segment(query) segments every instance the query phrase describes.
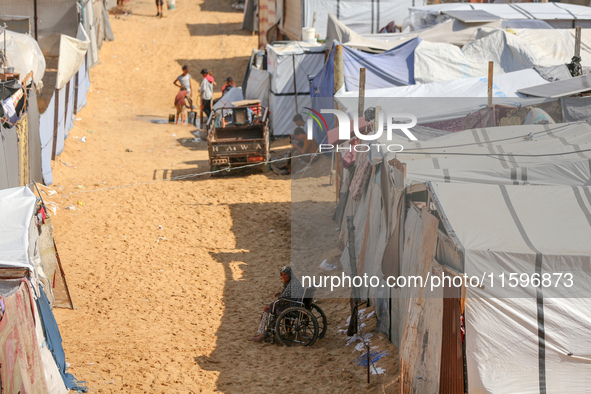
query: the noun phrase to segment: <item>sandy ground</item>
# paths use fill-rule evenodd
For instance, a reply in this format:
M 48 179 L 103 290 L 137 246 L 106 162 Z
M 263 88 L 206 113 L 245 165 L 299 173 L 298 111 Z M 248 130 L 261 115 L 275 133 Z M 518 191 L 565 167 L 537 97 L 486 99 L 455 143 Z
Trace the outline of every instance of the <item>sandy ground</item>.
M 133 0 L 125 6 L 132 11 L 131 15 L 110 18 L 117 41 L 105 43 L 100 53 L 101 63 L 91 70 L 92 91 L 54 167 L 55 190 L 59 193 L 49 198 L 61 207 L 54 219 L 55 237 L 77 310 L 55 310 L 71 372 L 89 385 L 90 392 L 304 392 L 383 391 L 394 391 L 397 372 L 394 347 L 380 335 L 375 335 L 371 344 L 391 353 L 378 363 L 387 374 L 373 377 L 368 387 L 364 368 L 353 363 L 360 354 L 339 330 L 349 315 L 346 300 L 322 299 L 317 301 L 328 315 L 329 329 L 325 338 L 309 348 L 293 348 L 249 342 L 257 327 L 263 300 L 268 302 L 280 287 L 278 268 L 290 262 L 290 178 L 269 173 L 250 173 L 218 178 L 203 176 L 172 182 L 162 180 L 208 170 L 206 144 L 192 142 L 191 127 L 151 123 L 147 119 L 165 119 L 173 110 L 172 102 L 177 90 L 172 83 L 184 63 L 190 66 L 195 77 L 203 66 L 211 69 L 218 82 L 216 91 L 219 96 L 223 78 L 230 75 L 240 84 L 252 47 L 257 46 L 257 37 L 240 30 L 242 14 L 232 11 L 229 0 L 176 1 L 176 11 L 165 12 L 163 19 L 155 19 L 155 7 L 152 0 Z M 334 211 L 334 188 L 326 186 L 326 179 L 316 178 L 311 184 L 322 203 L 309 205 L 318 218 L 328 221 Z M 318 229 L 327 246 L 324 256 L 336 261 L 339 251 L 334 248 L 337 231 Z M 375 321 L 369 318 L 365 330 L 370 333 Z M 62 209 L 72 205 L 75 210 Z

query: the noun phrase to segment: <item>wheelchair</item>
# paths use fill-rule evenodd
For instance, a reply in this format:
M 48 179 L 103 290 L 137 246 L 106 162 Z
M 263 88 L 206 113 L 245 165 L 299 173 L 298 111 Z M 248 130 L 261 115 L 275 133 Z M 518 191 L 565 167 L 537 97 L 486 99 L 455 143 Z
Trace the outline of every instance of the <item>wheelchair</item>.
M 316 289 L 312 287 L 308 287 L 304 289 L 302 300 L 297 301 L 281 298 L 275 301 L 271 306 L 271 312 L 269 322 L 266 329 L 265 341 L 272 343 L 276 339 L 285 346 L 312 346 L 318 339 L 322 339 L 325 335 L 327 328 L 327 321 L 326 316 L 319 306 L 313 303 L 313 295 Z M 276 309 L 279 305 L 288 306 L 280 314 L 276 313 Z

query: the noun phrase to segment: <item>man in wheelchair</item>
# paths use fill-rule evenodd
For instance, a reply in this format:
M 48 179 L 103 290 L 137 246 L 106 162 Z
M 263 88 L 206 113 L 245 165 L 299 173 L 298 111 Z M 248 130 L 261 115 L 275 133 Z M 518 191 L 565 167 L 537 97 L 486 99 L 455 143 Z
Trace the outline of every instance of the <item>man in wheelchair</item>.
M 303 289 L 301 284 L 297 278 L 292 278 L 292 269 L 288 266 L 283 266 L 280 273 L 283 284 L 283 290 L 275 294 L 277 300 L 263 308 L 263 312 L 257 335 L 253 339 L 254 342 L 262 342 L 265 335 L 272 315 L 277 316 L 293 305 L 292 301 L 300 301 L 303 295 Z
M 315 288 L 311 287 L 304 289 L 299 281 L 293 274 L 291 267 L 282 267 L 281 272 L 281 278 L 284 285 L 283 290 L 275 295 L 278 299 L 271 304 L 264 307 L 257 335 L 252 340 L 256 342 L 273 342 L 275 337 L 286 346 L 296 345 L 309 346 L 313 345 L 318 338 L 323 338 L 325 334 L 327 325 L 326 317 L 321 309 L 316 305 L 312 301 Z

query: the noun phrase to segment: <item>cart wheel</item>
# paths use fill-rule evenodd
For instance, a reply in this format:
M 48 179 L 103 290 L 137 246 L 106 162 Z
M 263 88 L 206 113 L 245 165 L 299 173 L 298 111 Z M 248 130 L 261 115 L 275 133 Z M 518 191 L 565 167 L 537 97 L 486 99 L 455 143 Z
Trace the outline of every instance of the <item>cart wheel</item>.
M 311 311 L 316 318 L 318 322 L 319 326 L 319 333 L 318 338 L 321 339 L 324 337 L 327 329 L 327 320 L 326 316 L 322 310 L 316 304 L 312 303 L 311 306 Z
M 220 166 L 216 165 L 211 165 L 210 167 L 210 171 L 212 172 L 216 171 L 220 170 Z M 218 172 L 216 173 L 212 173 L 211 176 L 212 177 L 217 177 L 221 176 L 222 172 Z
M 310 346 L 314 344 L 318 337 L 319 330 L 318 321 L 311 312 L 304 308 L 300 307 L 291 307 L 286 310 L 278 317 L 275 328 L 275 333 L 278 340 L 286 346 Z

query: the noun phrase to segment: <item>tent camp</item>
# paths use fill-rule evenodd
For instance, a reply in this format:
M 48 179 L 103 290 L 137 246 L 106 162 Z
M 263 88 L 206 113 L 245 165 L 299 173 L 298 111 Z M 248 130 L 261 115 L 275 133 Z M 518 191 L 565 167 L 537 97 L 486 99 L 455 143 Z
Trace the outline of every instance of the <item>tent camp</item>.
M 39 3 L 36 10 L 39 21 L 37 28 L 32 30 L 32 35 L 38 38 L 37 42 L 27 35 L 7 32 L 7 65 L 15 67 L 15 71 L 20 71 L 22 79 L 31 70 L 37 89 L 43 88 L 43 94 L 33 99 L 38 105 L 38 110 L 32 108 L 34 123 L 28 126 L 34 131 L 36 140 L 31 146 L 35 148 L 30 154 L 31 166 L 35 171 L 31 180 L 42 181 L 46 184 L 53 184 L 51 161 L 62 152 L 65 140 L 74 123 L 76 113 L 86 105 L 86 94 L 90 86 L 89 69 L 98 62 L 98 52 L 104 40 L 112 40 L 113 36 L 108 16 L 106 1 L 102 0 L 96 1 L 66 2 L 59 0 L 53 0 Z M 5 0 L 0 5 L 0 15 L 17 15 L 26 16 L 33 20 L 35 13 L 33 3 L 14 0 Z M 34 95 L 35 91 L 31 89 L 28 96 Z M 17 186 L 13 181 L 9 186 Z
M 353 217 L 357 273 L 384 277 L 442 275 L 452 277 L 466 275 L 482 277 L 483 273 L 493 273 L 497 279 L 504 273 L 540 273 L 570 272 L 581 281 L 572 287 L 538 288 L 529 284 L 514 289 L 488 285 L 439 288 L 432 292 L 420 287 L 396 287 L 386 291 L 381 287 L 361 288 L 361 297 L 375 305 L 379 331 L 387 333 L 400 350 L 402 392 L 551 392 L 556 391 L 583 392 L 590 369 L 588 361 L 590 344 L 586 334 L 591 328 L 591 321 L 588 317 L 591 252 L 588 242 L 591 231 L 591 127 L 586 123 L 571 123 L 482 128 L 451 133 L 419 143 L 397 136 L 390 142 L 403 144 L 405 151 L 395 154 L 381 154 L 374 149 L 367 154 L 357 153 L 354 166 L 342 170 L 337 218 L 341 231 L 339 244 L 344 247 L 340 262 L 345 272 L 350 273 L 347 219 Z M 389 142 L 382 138 L 376 144 Z

